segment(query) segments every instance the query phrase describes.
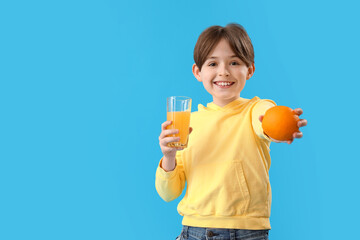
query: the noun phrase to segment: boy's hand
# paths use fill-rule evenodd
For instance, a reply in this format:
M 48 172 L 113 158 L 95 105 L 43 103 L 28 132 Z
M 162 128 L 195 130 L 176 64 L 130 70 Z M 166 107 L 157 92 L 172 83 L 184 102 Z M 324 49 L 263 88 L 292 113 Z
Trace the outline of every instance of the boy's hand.
M 285 143 L 291 144 L 295 138 L 302 138 L 303 135 L 302 132 L 297 132 L 293 133 L 293 138 L 292 140 L 284 141 L 279 141 L 272 138 L 268 136 L 271 140 L 277 143 Z M 303 127 L 307 125 L 307 120 L 305 119 L 299 119 L 298 124 L 298 128 Z M 292 111 L 299 116 L 303 113 L 303 110 L 301 108 L 297 108 Z M 260 115 L 259 119 L 261 123 L 262 122 L 264 115 Z
M 165 158 L 170 159 L 174 159 L 176 155 L 176 151 L 185 149 L 182 147 L 174 148 L 176 147 L 168 147 L 167 144 L 173 142 L 179 142 L 181 138 L 177 137 L 168 137 L 168 135 L 176 134 L 180 131 L 177 129 L 167 129 L 165 128 L 171 124 L 171 121 L 165 121 L 161 126 L 162 129 L 161 133 L 159 137 L 159 144 L 162 152 Z M 192 131 L 192 128 L 190 126 L 189 131 L 189 135 Z

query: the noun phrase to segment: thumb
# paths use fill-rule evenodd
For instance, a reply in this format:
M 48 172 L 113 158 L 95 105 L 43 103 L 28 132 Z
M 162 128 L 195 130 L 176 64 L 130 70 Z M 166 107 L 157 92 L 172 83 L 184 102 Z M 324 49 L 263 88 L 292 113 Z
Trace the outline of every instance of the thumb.
M 261 123 L 264 117 L 264 115 L 260 115 L 259 118 L 259 119 Z

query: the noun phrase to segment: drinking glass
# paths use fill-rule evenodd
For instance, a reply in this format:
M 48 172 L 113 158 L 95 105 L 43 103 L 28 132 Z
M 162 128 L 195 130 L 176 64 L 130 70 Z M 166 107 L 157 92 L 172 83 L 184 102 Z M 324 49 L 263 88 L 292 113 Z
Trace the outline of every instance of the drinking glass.
M 190 123 L 191 107 L 191 103 L 192 99 L 188 97 L 180 96 L 172 96 L 167 98 L 167 120 L 172 121 L 171 125 L 167 126 L 167 129 L 178 129 L 180 133 L 169 135 L 171 137 L 180 137 L 180 141 L 176 142 L 168 143 L 168 147 L 187 147 Z

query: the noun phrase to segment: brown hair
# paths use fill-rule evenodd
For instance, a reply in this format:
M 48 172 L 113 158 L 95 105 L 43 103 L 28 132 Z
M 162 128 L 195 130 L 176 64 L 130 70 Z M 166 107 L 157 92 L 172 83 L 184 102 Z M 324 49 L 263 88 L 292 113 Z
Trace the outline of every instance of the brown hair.
M 218 26 L 212 26 L 204 30 L 200 35 L 195 46 L 194 51 L 194 59 L 195 63 L 200 70 L 207 59 L 209 55 L 213 49 L 222 38 L 226 39 L 237 57 L 238 57 L 245 63 L 247 67 L 250 67 L 253 62 L 254 64 L 254 50 L 250 38 L 242 25 L 234 23 L 230 24 L 226 25 L 226 27 Z

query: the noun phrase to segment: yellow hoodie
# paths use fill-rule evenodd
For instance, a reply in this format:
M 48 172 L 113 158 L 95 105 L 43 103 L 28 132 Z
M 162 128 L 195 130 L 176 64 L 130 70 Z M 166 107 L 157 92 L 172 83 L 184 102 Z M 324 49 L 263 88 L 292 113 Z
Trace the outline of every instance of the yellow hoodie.
M 194 129 L 189 138 L 188 147 L 182 151 L 178 151 L 176 157 L 176 166 L 173 171 L 165 172 L 161 167 L 162 158 L 157 169 L 155 185 L 158 193 L 165 201 L 171 201 L 180 196 L 187 181 L 186 194 L 177 207 L 179 214 L 183 216 L 182 224 L 197 227 L 245 229 L 270 229 L 271 190 L 268 173 L 271 161 L 269 152 L 270 140 L 263 132 L 259 116 L 264 114 L 267 109 L 276 105 L 272 100 L 263 100 L 255 97 L 251 99 L 239 98 L 223 107 L 210 103 L 205 107 L 199 103 L 198 111 L 191 114 L 190 126 Z

